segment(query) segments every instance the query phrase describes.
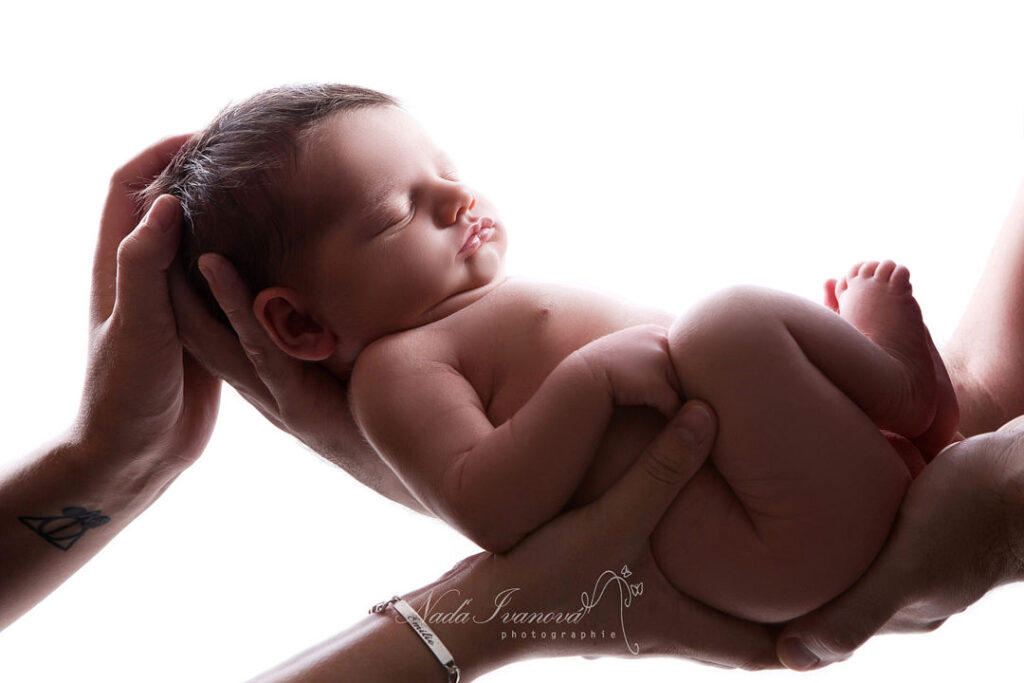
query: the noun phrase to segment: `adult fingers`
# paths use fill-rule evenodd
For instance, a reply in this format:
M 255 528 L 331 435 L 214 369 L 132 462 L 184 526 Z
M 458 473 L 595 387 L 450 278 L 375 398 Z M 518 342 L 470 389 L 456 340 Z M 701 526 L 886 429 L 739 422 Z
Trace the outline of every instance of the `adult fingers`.
M 1024 431 L 1024 415 L 1014 418 L 1003 425 L 996 431 L 1003 432 L 1017 432 Z
M 115 172 L 111 179 L 107 199 L 103 211 L 93 265 L 93 289 L 91 307 L 91 321 L 94 327 L 109 316 L 114 304 L 116 268 L 116 255 L 120 244 L 136 225 L 139 208 L 134 200 L 134 193 L 163 169 L 175 153 L 190 135 L 185 134 L 164 139 L 147 148 Z
M 140 223 L 121 243 L 117 251 L 116 295 L 115 312 L 122 316 L 125 324 L 146 332 L 147 337 L 152 338 L 154 334 L 176 338 L 175 322 L 170 304 L 166 274 L 176 254 L 180 230 L 180 205 L 175 198 L 165 195 L 158 199 Z
M 895 614 L 904 606 L 911 584 L 898 555 L 891 548 L 900 546 L 898 528 L 880 555 L 862 578 L 846 592 L 822 607 L 787 624 L 780 633 L 777 644 L 779 660 L 788 668 L 799 671 L 818 668 L 847 658 L 868 639 L 883 629 Z
M 700 469 L 711 450 L 716 429 L 716 419 L 709 405 L 700 401 L 690 401 L 682 408 L 618 482 L 601 499 L 601 505 L 610 512 L 609 531 L 627 534 L 631 538 L 639 538 L 650 533 L 684 485 Z
M 253 298 L 246 285 L 231 263 L 217 254 L 207 253 L 199 257 L 199 268 L 209 284 L 211 290 L 235 331 L 241 346 L 260 379 L 272 395 L 277 396 L 287 378 L 295 372 L 292 366 L 298 363 L 286 356 L 276 347 L 252 312 Z
M 171 297 L 180 339 L 187 350 L 208 372 L 227 381 L 251 403 L 265 415 L 277 412 L 276 402 L 244 352 L 237 336 L 221 322 L 211 315 L 199 297 L 187 283 L 180 260 L 174 263 L 168 274 Z
M 182 356 L 184 404 L 185 408 L 182 423 L 182 433 L 189 435 L 206 435 L 201 439 L 188 439 L 183 442 L 180 457 L 188 461 L 198 458 L 204 450 L 213 431 L 219 410 L 221 390 L 221 379 L 211 375 L 188 351 L 183 351 Z

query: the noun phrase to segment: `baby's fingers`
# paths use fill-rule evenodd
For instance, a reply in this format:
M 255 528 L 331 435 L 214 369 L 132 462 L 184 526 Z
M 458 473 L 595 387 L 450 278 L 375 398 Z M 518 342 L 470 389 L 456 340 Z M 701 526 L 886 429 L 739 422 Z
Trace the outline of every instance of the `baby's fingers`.
M 667 419 L 672 420 L 679 412 L 683 405 L 678 395 L 674 391 L 668 390 L 659 399 L 654 407 Z

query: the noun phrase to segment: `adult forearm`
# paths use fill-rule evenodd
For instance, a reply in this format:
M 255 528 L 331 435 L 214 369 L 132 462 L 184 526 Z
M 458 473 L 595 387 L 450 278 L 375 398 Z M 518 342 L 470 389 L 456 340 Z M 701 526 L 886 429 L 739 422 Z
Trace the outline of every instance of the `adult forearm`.
M 340 680 L 367 681 L 417 681 L 442 683 L 448 679 L 442 668 L 407 625 L 399 624 L 389 617 L 374 616 L 365 619 L 354 626 L 311 648 L 254 679 L 251 683 L 333 683 Z
M 622 560 L 618 550 L 594 549 L 598 544 L 590 543 L 580 553 L 558 558 L 548 546 L 538 557 L 537 549 L 524 550 L 519 557 L 481 553 L 466 559 L 434 583 L 401 595 L 452 654 L 464 683 L 509 664 L 531 658 L 588 655 L 627 655 L 626 634 L 622 632 L 621 607 L 617 583 L 606 600 L 598 598 L 586 611 L 580 595 L 604 575 L 587 564 L 593 554 L 601 557 L 601 566 Z M 444 669 L 407 622 L 390 606 L 253 679 L 250 683 L 333 683 L 340 680 L 406 683 L 415 681 L 443 683 L 449 679 Z M 391 596 L 373 596 L 382 600 Z
M 942 352 L 955 387 L 960 407 L 960 432 L 966 436 L 992 431 L 1015 416 L 1024 413 L 1024 326 L 1024 184 L 1022 184 L 989 257 L 982 275 L 959 325 Z
M 158 457 L 139 456 L 131 458 L 113 456 L 103 445 L 84 441 L 72 430 L 7 468 L 0 477 L 0 578 L 0 629 L 4 628 L 45 597 L 91 558 L 155 500 L 180 472 L 181 465 L 162 462 Z
M 251 683 L 333 683 L 340 680 L 394 682 L 417 681 L 442 683 L 448 680 L 446 672 L 424 644 L 392 607 L 382 613 L 371 615 L 353 626 L 253 679 Z M 463 683 L 524 656 L 527 645 L 521 640 L 502 638 L 498 619 L 480 623 L 494 608 L 487 605 L 496 592 L 489 579 L 486 564 L 495 560 L 491 555 L 481 554 L 464 561 L 454 570 L 430 585 L 403 595 L 450 651 L 459 667 Z M 465 618 L 447 616 L 461 611 Z

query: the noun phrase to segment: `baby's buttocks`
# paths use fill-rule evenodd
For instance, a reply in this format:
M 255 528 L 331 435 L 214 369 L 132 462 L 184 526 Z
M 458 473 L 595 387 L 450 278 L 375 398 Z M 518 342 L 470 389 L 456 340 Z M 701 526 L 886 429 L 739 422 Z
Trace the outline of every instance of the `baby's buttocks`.
M 876 539 L 884 539 L 904 483 L 896 480 L 895 455 L 868 417 L 844 395 L 816 375 L 795 389 L 779 378 L 793 374 L 787 364 L 758 362 L 755 373 L 736 359 L 765 359 L 761 344 L 736 351 L 720 343 L 722 337 L 687 317 L 679 329 L 698 330 L 705 346 L 673 348 L 673 362 L 682 385 L 713 404 L 721 419 L 712 455 L 669 508 L 652 536 L 652 552 L 669 581 L 690 595 L 733 615 L 767 622 L 782 621 L 817 607 L 856 577 L 877 550 Z M 630 326 L 653 323 L 676 329 L 670 316 L 623 305 L 598 295 L 545 285 L 511 283 L 437 323 L 451 365 L 472 384 L 495 428 L 517 414 L 564 357 L 595 339 Z M 595 455 L 566 504 L 573 508 L 596 498 L 616 482 L 664 427 L 665 417 L 648 407 L 616 407 Z M 780 419 L 765 419 L 765 407 L 771 407 Z M 776 388 L 785 386 L 789 392 L 782 401 Z M 779 348 L 792 348 L 780 337 Z M 721 362 L 707 362 L 710 356 L 721 357 Z

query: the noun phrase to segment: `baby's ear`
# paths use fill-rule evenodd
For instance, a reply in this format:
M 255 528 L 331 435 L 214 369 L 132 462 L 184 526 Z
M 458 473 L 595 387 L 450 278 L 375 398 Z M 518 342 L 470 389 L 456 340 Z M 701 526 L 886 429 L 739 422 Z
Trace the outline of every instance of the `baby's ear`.
M 319 361 L 325 360 L 334 353 L 338 341 L 333 333 L 314 319 L 307 311 L 302 297 L 293 288 L 274 286 L 263 290 L 256 295 L 253 304 L 253 312 L 268 334 L 282 351 L 299 360 Z

